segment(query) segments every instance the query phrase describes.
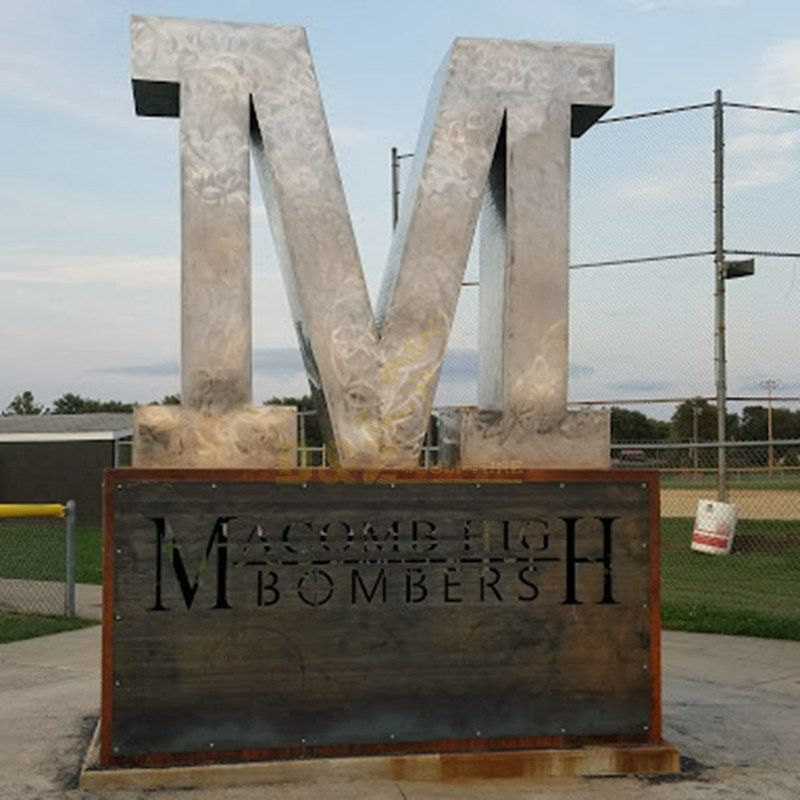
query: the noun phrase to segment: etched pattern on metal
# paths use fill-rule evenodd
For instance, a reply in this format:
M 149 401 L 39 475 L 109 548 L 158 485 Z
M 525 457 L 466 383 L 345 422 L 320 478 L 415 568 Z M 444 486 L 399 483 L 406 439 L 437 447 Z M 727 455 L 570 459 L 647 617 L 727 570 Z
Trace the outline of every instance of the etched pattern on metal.
M 134 416 L 135 467 L 232 468 L 262 468 L 266 465 L 281 468 L 294 467 L 297 463 L 297 413 L 295 408 L 286 406 L 240 407 L 224 413 L 208 413 L 177 406 L 137 406 Z
M 376 316 L 372 310 L 305 33 L 301 28 L 133 17 L 133 84 L 138 114 L 180 114 L 183 173 L 184 286 L 183 391 L 189 407 L 223 410 L 247 401 L 250 381 L 249 261 L 247 136 L 250 105 L 255 159 L 303 353 L 316 399 L 322 404 L 339 462 L 348 467 L 413 467 L 418 461 L 470 246 L 494 154 L 503 163 L 503 213 L 492 222 L 504 244 L 498 256 L 486 255 L 487 284 L 481 364 L 482 402 L 505 417 L 501 428 L 531 416 L 558 432 L 566 415 L 567 341 L 567 237 L 570 133 L 580 135 L 612 102 L 612 47 L 457 38 L 436 75 L 425 114 L 408 191 L 391 247 Z M 607 465 L 608 455 L 597 446 L 603 432 L 593 416 L 588 422 L 596 434 L 584 443 L 598 465 Z M 523 463 L 547 465 L 546 454 L 521 449 Z

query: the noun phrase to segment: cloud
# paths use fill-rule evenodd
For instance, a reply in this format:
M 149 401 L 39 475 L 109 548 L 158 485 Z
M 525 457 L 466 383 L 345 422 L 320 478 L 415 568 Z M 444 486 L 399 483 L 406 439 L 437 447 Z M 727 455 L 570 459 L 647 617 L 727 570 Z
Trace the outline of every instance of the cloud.
M 178 376 L 179 372 L 179 367 L 177 361 L 166 362 L 138 365 L 124 365 L 94 368 L 87 369 L 88 372 L 111 375 L 118 375 L 144 377 Z
M 569 377 L 573 379 L 578 379 L 588 377 L 596 373 L 594 367 L 582 364 L 570 363 L 569 366 Z
M 275 377 L 282 378 L 304 373 L 304 369 L 299 348 L 266 347 L 268 348 L 254 348 L 253 355 L 253 372 Z M 179 365 L 177 360 L 173 360 L 131 365 L 118 365 L 95 368 L 90 371 L 97 373 L 136 376 L 145 376 L 154 377 L 179 374 Z
M 623 4 L 638 12 L 649 12 L 670 9 L 675 9 L 693 7 L 720 8 L 720 9 L 733 8 L 739 5 L 739 0 L 622 0 Z
M 780 184 L 792 178 L 797 170 L 798 147 L 800 143 L 800 130 L 789 131 L 767 132 L 749 131 L 731 136 L 726 144 L 728 159 L 728 173 L 725 186 L 728 191 Z
M 253 367 L 254 373 L 276 378 L 285 378 L 306 375 L 298 347 L 263 347 L 253 349 Z M 455 348 L 447 351 L 441 375 L 441 383 L 458 382 L 468 380 L 474 383 L 477 378 L 478 355 L 476 350 Z M 153 376 L 178 375 L 179 369 L 177 360 L 147 364 L 107 366 L 92 369 L 91 372 L 135 376 Z M 571 378 L 585 377 L 594 373 L 594 368 L 583 364 L 570 364 L 569 371 Z
M 749 112 L 745 118 L 737 109 L 727 109 L 727 134 L 725 144 L 726 163 L 725 190 L 728 195 L 748 189 L 782 184 L 796 175 L 800 148 L 800 131 L 793 118 L 794 130 L 783 130 L 788 121 L 766 112 Z M 712 185 L 698 169 L 698 164 L 703 169 L 695 154 L 685 151 L 683 159 L 676 159 L 676 165 L 643 172 L 617 183 L 612 188 L 614 195 L 621 201 L 654 206 L 673 205 L 705 201 L 711 202 Z M 708 152 L 704 170 L 710 178 L 712 169 L 711 154 Z M 764 121 L 772 123 L 772 130 L 763 130 Z M 709 131 L 713 120 L 708 115 Z
M 29 252 L 23 248 L 0 248 L 0 284 L 87 285 L 112 284 L 120 288 L 176 288 L 179 280 L 179 266 L 177 260 L 165 257 L 151 257 L 54 254 L 39 251 Z
M 91 97 L 78 97 L 70 86 L 85 86 L 77 75 L 65 82 L 61 67 L 57 70 L 54 65 L 22 53 L 6 50 L 0 58 L 0 92 L 8 101 L 35 106 L 49 112 L 59 112 L 96 126 L 110 129 L 116 132 L 138 133 L 155 131 L 157 126 L 142 126 L 135 116 L 131 101 L 127 112 L 121 108 L 118 88 L 114 86 L 114 92 L 96 86 L 90 93 Z M 112 111 L 100 111 L 103 107 Z
M 659 379 L 627 379 L 625 380 L 615 381 L 608 384 L 609 388 L 625 393 L 642 394 L 651 394 L 655 392 L 675 391 L 675 384 Z
M 253 366 L 254 372 L 276 377 L 287 377 L 305 373 L 299 348 L 286 348 L 273 347 L 269 348 L 255 348 L 253 356 Z
M 467 349 L 453 348 L 446 351 L 441 374 L 441 382 L 452 382 L 467 379 L 471 379 L 474 381 L 477 375 L 478 363 L 478 354 L 476 350 L 472 349 Z
M 666 168 L 638 174 L 634 177 L 617 183 L 612 190 L 619 200 L 640 204 L 678 204 L 703 200 L 711 197 L 708 183 L 699 178 L 697 172 L 686 166 L 675 168 Z
M 468 380 L 475 384 L 477 380 L 478 366 L 478 350 L 465 348 L 453 348 L 446 351 L 441 377 L 442 382 Z M 595 372 L 594 368 L 588 365 L 576 363 L 569 363 L 569 375 L 572 380 L 590 376 Z
M 135 116 L 128 75 L 115 68 L 99 70 L 95 59 L 75 57 L 75 48 L 80 48 L 88 30 L 97 33 L 84 19 L 94 17 L 97 21 L 109 12 L 107 4 L 84 0 L 82 14 L 64 4 L 3 0 L 3 24 L 0 28 L 0 96 L 8 103 L 30 106 L 43 111 L 71 117 L 94 127 L 141 136 L 169 136 L 165 126 L 142 124 Z
M 800 107 L 800 38 L 789 38 L 767 47 L 762 55 L 756 73 L 755 86 L 758 103 L 768 105 Z
M 762 374 L 749 375 L 743 376 L 737 381 L 738 391 L 749 394 L 766 397 L 767 391 L 764 384 L 767 380 L 776 377 L 773 375 Z M 778 397 L 789 394 L 794 395 L 800 390 L 800 383 L 796 380 L 794 374 L 786 380 L 779 380 L 777 387 L 774 388 L 773 394 Z M 731 392 L 733 395 L 737 392 Z
M 800 130 L 797 116 L 777 113 L 728 107 L 725 111 L 726 194 L 750 189 L 781 184 L 795 177 L 800 153 Z M 650 205 L 677 204 L 711 199 L 711 158 L 706 149 L 688 148 L 675 152 L 674 164 L 642 171 L 613 185 L 611 190 L 620 200 Z M 756 104 L 800 109 L 800 37 L 783 40 L 766 48 L 755 65 L 749 100 Z M 625 0 L 629 4 L 648 10 L 669 6 L 688 5 L 692 0 Z M 726 5 L 725 0 L 708 0 L 705 5 Z M 711 136 L 712 117 L 708 112 L 706 131 Z M 698 167 L 707 171 L 709 180 L 698 174 Z M 698 134 L 693 130 L 690 135 L 696 139 Z
M 731 192 L 784 183 L 796 175 L 798 157 L 800 153 L 800 133 L 796 116 L 772 112 L 734 108 L 726 108 L 726 191 Z M 800 38 L 791 38 L 767 47 L 763 52 L 756 67 L 751 89 L 754 104 L 784 107 L 800 107 Z
M 387 133 L 375 127 L 335 124 L 330 125 L 330 132 L 334 145 L 336 149 L 349 147 L 360 146 L 382 140 L 387 137 Z

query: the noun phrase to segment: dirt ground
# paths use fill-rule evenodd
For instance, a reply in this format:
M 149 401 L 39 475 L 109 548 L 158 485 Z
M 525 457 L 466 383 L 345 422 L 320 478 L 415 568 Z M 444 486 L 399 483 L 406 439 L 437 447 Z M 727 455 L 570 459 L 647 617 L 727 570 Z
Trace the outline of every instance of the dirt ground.
M 771 490 L 735 489 L 730 492 L 730 501 L 739 507 L 739 518 L 746 519 L 797 520 L 800 527 L 800 492 L 791 490 Z M 698 501 L 715 499 L 715 491 L 708 489 L 661 489 L 661 516 L 666 517 L 695 517 Z

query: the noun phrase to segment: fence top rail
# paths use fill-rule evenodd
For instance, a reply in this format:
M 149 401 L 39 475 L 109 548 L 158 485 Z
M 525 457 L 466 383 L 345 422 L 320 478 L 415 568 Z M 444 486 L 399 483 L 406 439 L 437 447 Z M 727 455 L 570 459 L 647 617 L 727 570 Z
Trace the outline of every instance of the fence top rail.
M 654 450 L 677 449 L 683 450 L 692 449 L 741 448 L 779 446 L 800 446 L 800 439 L 774 439 L 770 441 L 750 441 L 700 442 L 687 441 L 683 442 L 649 442 L 645 443 L 633 442 L 616 442 L 611 444 L 611 450 L 625 449 L 630 450 Z
M 652 110 L 608 117 L 598 120 L 597 124 L 605 124 L 654 117 L 695 110 L 714 107 L 716 102 L 709 101 L 698 103 Z M 724 100 L 721 104 L 726 107 L 800 115 L 800 109 L 796 108 L 761 104 L 730 101 Z
M 712 101 L 699 103 L 635 113 L 625 115 L 610 117 L 598 120 L 598 124 L 605 124 L 630 120 L 652 117 L 713 107 L 716 104 Z
M 686 402 L 697 403 L 702 401 L 715 402 L 717 397 L 710 396 L 641 398 L 626 398 L 591 400 L 569 400 L 568 405 L 573 407 L 586 406 L 611 406 L 657 404 L 677 404 Z M 766 402 L 770 400 L 774 403 L 781 402 L 800 402 L 800 395 L 774 395 L 770 397 L 766 395 L 761 396 L 753 395 L 730 395 L 727 399 L 732 402 Z
M 33 504 L 0 504 L 0 519 L 44 517 L 57 518 L 64 518 L 66 514 L 66 506 L 56 503 L 35 503 Z
M 796 108 L 749 103 L 728 101 L 723 101 L 723 105 L 725 106 L 744 109 L 748 109 L 797 115 L 800 114 L 800 109 Z

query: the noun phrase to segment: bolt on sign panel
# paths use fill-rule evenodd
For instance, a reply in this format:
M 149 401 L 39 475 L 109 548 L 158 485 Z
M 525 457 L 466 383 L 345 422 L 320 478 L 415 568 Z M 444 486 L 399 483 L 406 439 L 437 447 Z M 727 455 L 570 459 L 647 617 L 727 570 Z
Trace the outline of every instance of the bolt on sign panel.
M 470 476 L 402 473 L 390 478 L 303 472 L 117 471 L 106 473 L 106 599 L 114 613 L 106 616 L 104 635 L 103 756 L 105 763 L 147 763 L 155 758 L 293 757 L 332 754 L 519 747 L 564 741 L 652 741 L 658 738 L 657 672 L 657 479 L 649 473 L 520 472 Z

